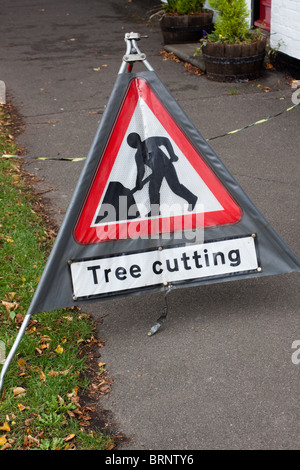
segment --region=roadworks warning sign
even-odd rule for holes
[[[106,109],[86,160],[71,202],[32,302],[31,312],[45,311],[113,297],[187,286],[194,286],[288,272],[300,270],[300,261],[258,210],[153,71],[119,74]]]

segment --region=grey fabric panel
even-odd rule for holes
[[[149,239],[121,240],[85,245],[78,244],[73,237],[73,232],[87,194],[103,153],[131,80],[136,77],[143,77],[182,131],[220,180],[243,211],[243,216],[238,223],[226,226],[205,228],[205,241],[222,239],[228,237],[239,237],[244,235],[257,234],[258,252],[262,271],[260,272],[214,279],[203,279],[175,283],[174,288],[195,285],[201,285],[250,277],[286,273],[300,270],[300,261],[270,225],[250,200],[216,154],[192,123],[159,79],[155,73],[147,71],[137,74],[125,73],[118,76],[106,109],[94,139],[64,220],[36,291],[30,307],[32,313],[77,305],[73,298],[70,270],[68,263],[68,259],[94,258],[138,251],[146,251],[154,247],[175,245],[179,243],[174,236],[169,239]],[[165,290],[165,285],[141,288],[138,292],[118,293],[114,295],[133,295],[150,290],[154,291]]]

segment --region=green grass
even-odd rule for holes
[[[89,355],[89,347],[97,342],[94,336],[94,325],[90,317],[75,309],[63,309],[58,311],[46,312],[32,316],[25,334],[5,376],[3,389],[0,394],[0,449],[14,450],[23,449],[51,450],[58,449],[97,450],[112,449],[113,441],[110,436],[97,430],[90,425],[93,419],[91,407],[81,405],[81,397],[88,394],[90,385],[86,373]],[[42,202],[33,193],[18,160],[2,159],[0,161],[0,245],[1,263],[0,286],[0,341],[2,348],[2,361],[12,345],[25,315],[43,270],[54,239],[54,233],[43,211]],[[0,154],[18,154],[18,147],[14,144],[12,120],[8,106],[0,106]],[[100,363],[95,380],[107,383],[104,366]]]

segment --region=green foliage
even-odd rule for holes
[[[246,42],[249,40],[249,27],[247,18],[249,13],[245,0],[209,0],[210,7],[215,10],[218,14],[216,19],[214,31],[208,37],[209,40],[214,41],[219,41],[231,43]]]
[[[55,450],[59,449],[63,447],[64,442],[62,438],[55,438],[51,440],[49,439],[42,439],[41,442],[40,446],[40,450]]]
[[[14,142],[13,137],[10,133],[12,124],[12,118],[9,112],[8,113],[9,106],[1,105],[0,103],[0,154],[15,154],[17,151],[17,146]]]
[[[196,13],[202,10],[203,8],[203,1],[199,0],[168,0],[168,2],[163,4],[162,8],[166,13],[173,14],[185,15],[188,14]]]
[[[11,363],[4,380],[4,388],[0,394],[0,449],[19,450],[37,449],[44,450],[75,448],[80,449],[106,449],[113,444],[111,438],[99,431],[92,433],[81,425],[83,410],[80,403],[80,394],[88,390],[88,379],[85,373],[89,356],[81,354],[83,345],[87,345],[93,341],[94,326],[89,317],[75,309],[64,309],[33,315],[16,354]],[[8,353],[15,339],[43,271],[47,257],[53,243],[54,233],[44,213],[40,199],[33,194],[19,160],[0,159],[0,255],[1,259],[0,306],[0,345],[3,359]],[[13,139],[13,122],[8,106],[0,106],[0,152],[17,154],[18,149]]]

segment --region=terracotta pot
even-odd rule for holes
[[[203,36],[203,30],[210,32],[212,28],[213,12],[212,10],[205,10],[197,14],[189,15],[164,15],[160,21],[161,30],[163,35],[164,44],[170,44],[194,42],[198,42]]]
[[[229,44],[218,42],[207,42],[205,46],[202,47],[203,57],[205,64],[207,78],[217,81],[231,81],[250,80],[258,78],[262,73],[265,54],[266,42],[264,38],[249,44]]]

